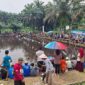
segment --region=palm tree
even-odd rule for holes
[[[73,28],[78,28],[78,26],[84,15],[84,13],[85,5],[82,5],[81,2],[85,0],[74,0],[74,2],[73,0],[71,4],[72,8],[71,15],[72,23],[71,21]]]
[[[54,4],[50,3],[46,6],[50,9],[49,10],[47,9],[48,12],[47,13],[45,17],[44,22],[49,25],[53,24],[51,25],[54,25],[52,27],[58,26],[58,25],[62,27],[65,26],[65,25],[70,23],[70,11],[69,13],[70,9],[69,11],[70,7],[68,6],[69,0],[64,0],[66,1],[60,0],[54,0]],[[65,23],[64,24],[64,22],[65,22]]]
[[[41,28],[43,24],[44,10],[43,6],[43,2],[38,0],[35,0],[33,3],[26,5],[24,11],[23,9],[22,13],[24,17],[23,19],[25,20],[23,20],[25,23],[26,24],[34,29],[35,28],[37,28],[39,31],[40,29]]]

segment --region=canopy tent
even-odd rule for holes
[[[70,32],[73,34],[85,36],[85,31],[73,30]]]

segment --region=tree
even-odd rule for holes
[[[71,0],[70,7],[71,5],[71,18],[72,22],[71,20],[72,28],[78,28],[78,26],[80,23],[80,22],[84,15],[85,6],[84,4],[83,6],[81,2],[85,0]]]
[[[22,23],[17,23],[19,24],[15,23],[12,23],[11,26],[11,30],[12,28],[13,32],[19,32],[19,31],[22,27]]]
[[[48,26],[51,25],[52,28],[60,26],[59,27],[62,27],[65,26],[65,25],[70,24],[70,20],[72,20],[70,19],[70,12],[69,11],[70,11],[70,7],[68,6],[69,0],[54,0],[54,4],[50,3],[47,6],[46,8],[48,7],[47,11],[48,11],[45,17],[44,22],[49,25]],[[49,8],[50,8],[50,9]],[[48,9],[49,9],[49,10]],[[51,29],[52,30],[52,29]]]
[[[35,0],[34,3],[29,4],[25,6],[25,8],[22,12],[23,16],[24,16],[23,20],[25,25],[29,26],[33,28],[37,28],[39,31],[43,24],[43,21],[44,11],[43,6],[43,2],[39,1],[40,0]]]

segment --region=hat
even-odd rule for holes
[[[45,53],[43,52],[45,51],[40,50],[39,49],[36,53],[37,56],[39,56]]]
[[[44,54],[43,54],[38,57],[42,59],[47,59],[47,56]]]
[[[18,61],[23,61],[23,58],[18,58]]]

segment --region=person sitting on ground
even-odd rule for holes
[[[72,60],[71,59],[73,69],[75,69],[75,67],[77,63],[77,61],[76,57],[73,57]]]
[[[23,64],[23,69],[24,75],[25,77],[30,76],[30,64],[29,66],[28,61],[24,61],[26,62]]]
[[[66,61],[68,70],[72,70],[73,68],[71,60],[67,57],[66,56]]]
[[[19,62],[14,65],[14,85],[25,85],[24,77],[23,74],[23,70],[22,66],[23,62],[23,58],[19,58],[18,61]]]
[[[37,76],[38,72],[38,68],[33,64],[35,63],[31,63],[30,70],[30,76]]]
[[[13,75],[14,70],[14,66],[12,62],[11,66],[8,71],[8,76],[11,80],[12,79],[14,78],[14,73]]]
[[[8,76],[8,72],[5,66],[2,66],[0,71],[2,80],[7,80]]]
[[[60,61],[60,65],[61,71],[62,73],[66,72],[67,68],[67,65],[64,55]]]
[[[81,61],[79,57],[77,59],[77,63],[75,67],[75,71],[76,70],[80,72],[83,72],[84,70],[83,63]]]

